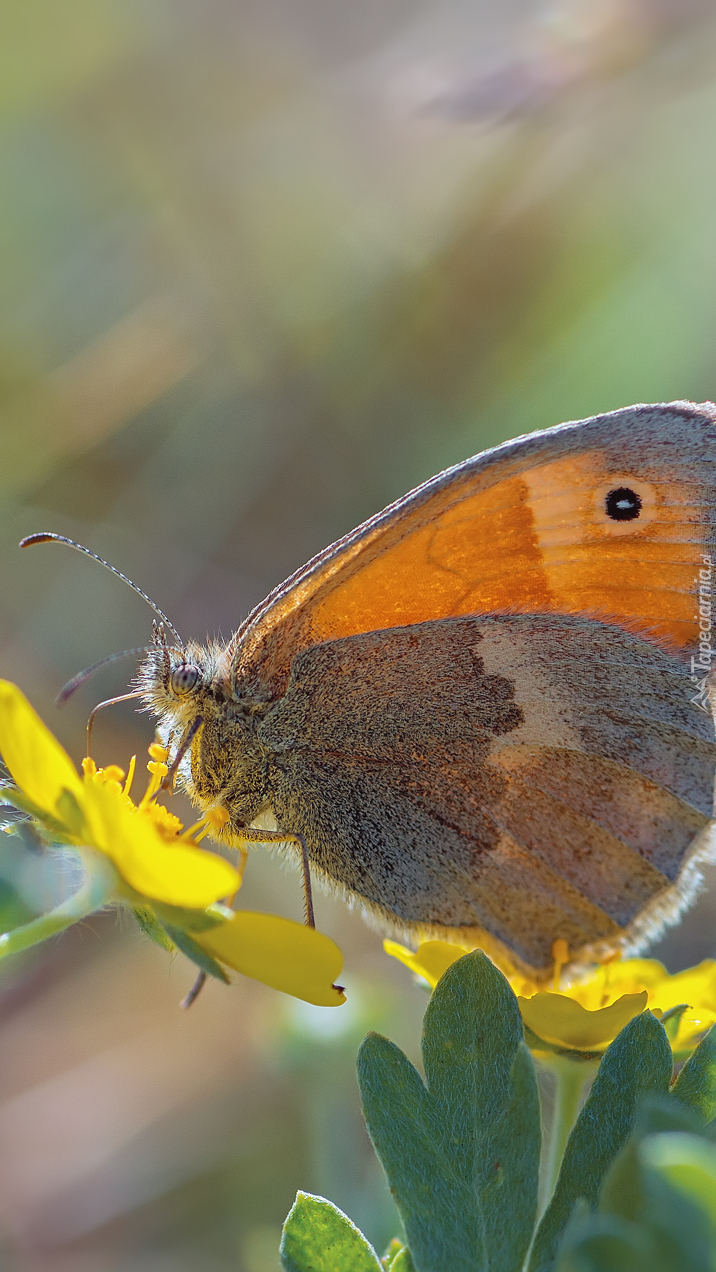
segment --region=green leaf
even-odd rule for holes
[[[83,880],[78,889],[68,898],[52,910],[22,925],[0,935],[0,957],[18,953],[45,940],[94,912],[100,910],[115,897],[117,874],[111,862],[101,854],[90,851],[77,850],[83,866]]]
[[[422,1046],[427,1085],[397,1046],[376,1034],[367,1036],[358,1057],[358,1074],[367,1126],[402,1217],[413,1264],[417,1272],[512,1272],[521,1266],[530,1240],[536,1207],[540,1140],[538,1096],[532,1058],[524,1044],[518,1004],[506,980],[485,955],[476,950],[454,963],[441,978],[426,1011]]]
[[[683,1066],[673,1087],[673,1094],[685,1105],[693,1109],[707,1122],[716,1117],[716,1026],[712,1026],[699,1045]]]
[[[669,1093],[653,1092],[645,1096],[640,1103],[636,1113],[634,1133],[638,1138],[667,1131],[685,1131],[689,1133],[706,1134],[708,1129],[703,1126],[703,1118],[694,1110],[674,1097],[672,1089]]]
[[[56,807],[62,823],[72,834],[76,838],[81,838],[85,832],[85,821],[84,814],[75,796],[70,790],[64,789],[57,800]]]
[[[294,1204],[285,1222],[280,1247],[280,1256],[285,1272],[383,1272],[381,1263],[372,1247],[356,1226],[331,1201],[299,1191]]]
[[[391,1272],[414,1272],[414,1266],[411,1256],[410,1251],[407,1246],[403,1246],[389,1266]]]
[[[572,1268],[606,1270],[610,1265],[591,1258],[596,1236],[611,1225],[621,1225],[622,1236],[633,1251],[640,1251],[635,1267],[640,1272],[714,1272],[713,1250],[716,1245],[716,1150],[701,1137],[678,1131],[667,1131],[640,1139],[637,1131],[610,1169],[600,1200],[600,1214],[569,1225],[557,1265],[557,1272]]]
[[[529,1265],[530,1272],[548,1272],[553,1266],[557,1247],[577,1199],[582,1196],[594,1207],[608,1168],[624,1145],[631,1130],[638,1101],[649,1091],[666,1091],[673,1069],[672,1053],[663,1026],[648,1010],[631,1020],[612,1043],[605,1053],[590,1093],[570,1135],[554,1195],[539,1226]]]
[[[434,1256],[436,1272],[453,1267],[457,1269],[483,1266],[483,1252],[479,1231],[470,1232],[467,1250],[464,1228],[473,1224],[473,1196],[462,1185],[450,1160],[445,1160],[438,1147],[439,1136],[434,1108],[419,1074],[399,1048],[378,1034],[369,1034],[361,1046],[358,1056],[358,1076],[367,1127],[378,1156],[386,1173],[391,1191],[400,1211],[407,1237],[418,1269],[432,1267],[423,1256],[426,1249]]]
[[[644,1179],[639,1152],[640,1141],[647,1136],[674,1131],[692,1132],[698,1129],[700,1120],[696,1114],[669,1094],[655,1091],[643,1099],[636,1112],[633,1133],[608,1170],[600,1193],[599,1210],[636,1222],[642,1214],[646,1199]]]
[[[226,921],[227,917],[233,917],[233,912],[222,906],[213,906],[205,910],[198,910],[174,906],[162,901],[153,899],[152,908],[164,926],[179,929],[185,932],[200,932],[209,930]],[[146,904],[145,899],[140,897],[138,893],[125,889],[132,898],[136,898],[138,902]]]
[[[665,1029],[670,1043],[673,1044],[677,1036],[682,1016],[688,1008],[688,1004],[679,1004],[665,1012],[661,1017],[661,1022]]]
[[[682,1194],[703,1211],[710,1221],[712,1232],[712,1239],[716,1244],[716,1147],[697,1135],[680,1132],[667,1132],[646,1137],[638,1148],[642,1164],[647,1168],[660,1174],[678,1193]]]
[[[652,1243],[648,1234],[612,1215],[589,1215],[576,1225],[571,1225],[561,1246],[555,1272],[662,1272],[654,1267]]]
[[[193,941],[189,935],[182,929],[173,927],[168,924],[163,924],[164,930],[174,945],[188,958],[205,973],[228,984],[229,978],[222,966]]]
[[[16,787],[8,786],[2,786],[1,791],[2,801],[27,814],[43,827],[49,837],[63,843],[69,843],[70,839],[67,828],[64,824],[43,809]]]
[[[607,1173],[599,1199],[599,1215],[591,1215],[585,1201],[577,1203],[560,1248],[556,1272],[610,1272],[616,1268],[637,1272],[714,1272],[716,1244],[716,1148],[707,1140],[702,1116],[671,1095],[661,1092],[648,1094],[637,1111],[634,1131]]]
[[[153,911],[146,907],[133,907],[133,914],[141,930],[147,937],[170,953],[175,951],[176,947],[166,931],[159,923]]]
[[[393,1237],[390,1242],[380,1261],[383,1268],[388,1272],[398,1254],[405,1248],[403,1243],[398,1237]]]

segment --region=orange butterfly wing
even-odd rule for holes
[[[716,406],[675,403],[667,405],[635,407],[529,435],[469,460],[435,477],[322,553],[267,598],[237,631],[232,648],[241,674],[263,692],[283,693],[292,659],[301,650],[328,639],[455,616],[507,612],[579,614],[596,617],[653,638],[688,660],[699,640],[698,594],[700,569],[713,544],[716,513]],[[606,513],[606,496],[622,487],[636,494],[641,507],[634,520],[615,520]]]

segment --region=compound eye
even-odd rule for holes
[[[179,696],[187,694],[193,690],[199,681],[200,677],[200,672],[199,668],[191,664],[181,664],[172,671],[170,682],[172,691]]]

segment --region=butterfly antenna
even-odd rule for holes
[[[65,544],[88,556],[96,561],[122,580],[133,590],[147,602],[172,634],[180,648],[183,648],[183,643],[175,627],[161,610],[142,589],[123,573],[98,555],[72,539],[52,532],[41,532],[33,534],[22,539],[19,546],[23,548],[34,544],[54,541]]]
[[[110,665],[125,658],[142,655],[151,652],[156,647],[151,645],[118,652],[105,657],[78,673],[63,686],[56,698],[55,705],[59,707],[63,706],[76,691],[82,685],[104,666]]]

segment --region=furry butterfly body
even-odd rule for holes
[[[710,857],[716,751],[712,716],[694,705],[693,665],[705,675],[706,584],[716,525],[716,407],[678,403],[628,409],[520,438],[443,472],[320,554],[257,607],[226,646],[151,651],[139,679],[165,739],[177,747],[200,715],[202,722],[178,771],[195,802],[228,810],[227,841],[305,843],[312,870],[325,883],[357,901],[386,928],[405,936],[440,935],[483,943],[539,976],[549,972],[553,940],[562,937],[576,958],[642,944],[678,915],[697,887],[699,862]]]

